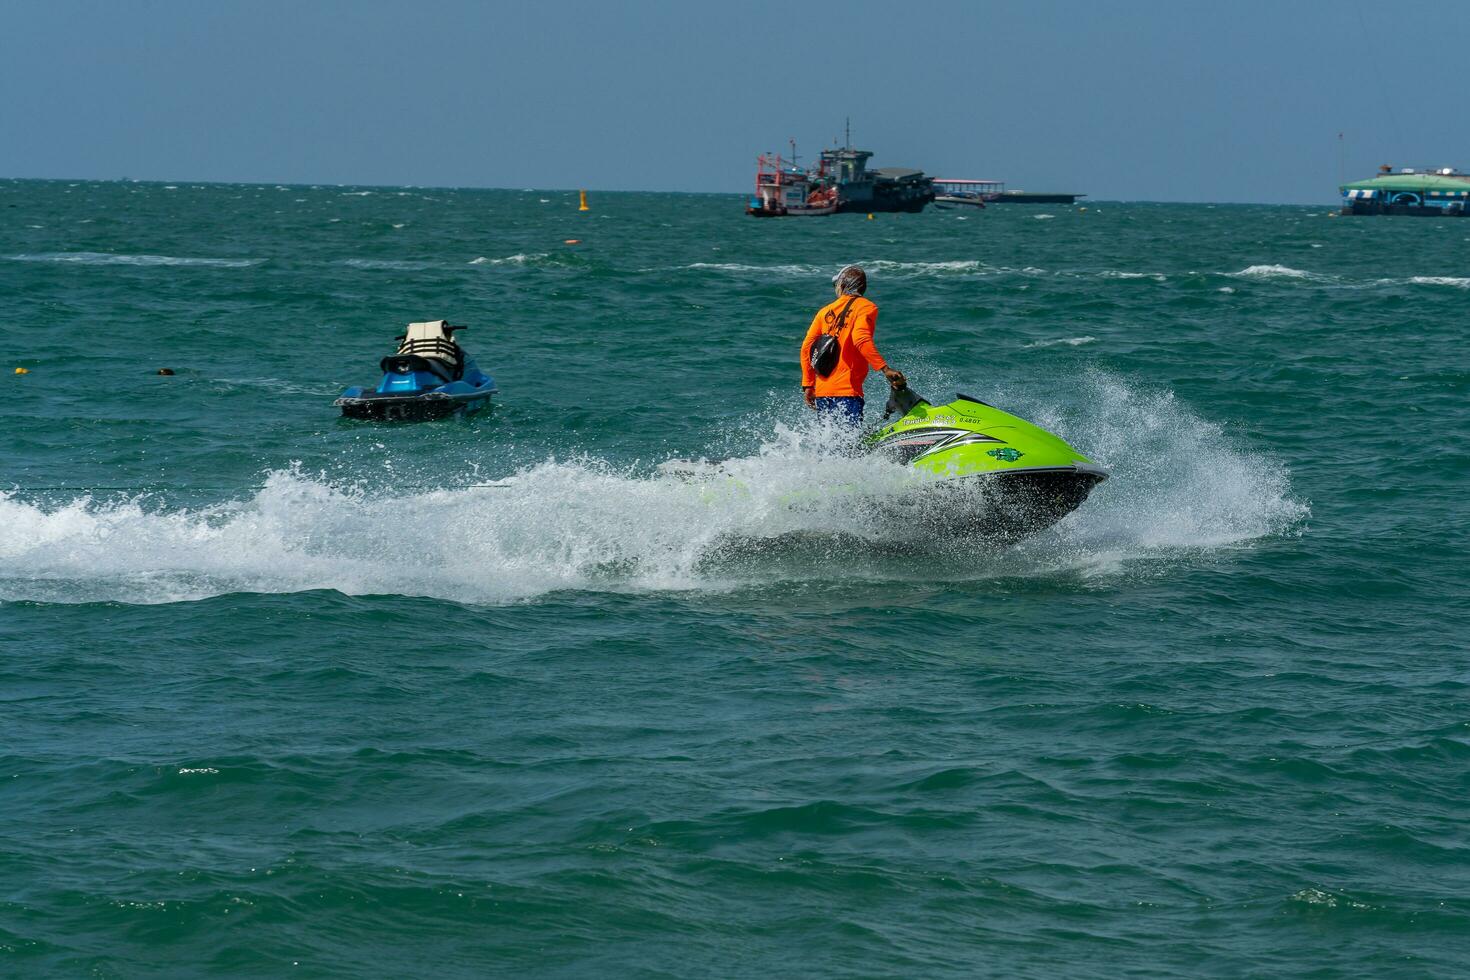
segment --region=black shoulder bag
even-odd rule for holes
[[[830,333],[825,333],[813,343],[809,353],[809,362],[816,375],[821,378],[827,378],[837,366],[841,351],[840,334],[850,309],[858,297],[853,296],[848,301],[835,321],[835,325]]]

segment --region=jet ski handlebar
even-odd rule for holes
[[[885,408],[883,418],[887,419],[896,412],[901,415],[906,414],[919,404],[930,404],[904,383],[891,388],[890,395]]]

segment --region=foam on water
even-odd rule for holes
[[[917,262],[886,260],[860,260],[856,262],[871,274],[899,278],[967,274],[992,275],[1010,273],[1031,275],[1045,274],[1045,270],[1031,268],[1019,269],[992,266],[978,260],[956,260]],[[714,263],[698,262],[682,267],[687,269],[730,273],[803,277],[830,275],[837,270],[837,266],[823,266],[804,264],[759,265],[738,263]]]
[[[493,258],[482,256],[470,260],[468,264],[475,265],[525,265],[538,263],[551,257],[549,253],[519,253],[501,258]]]
[[[1098,274],[1098,278],[1109,279],[1136,280],[1141,279],[1151,279],[1157,282],[1163,282],[1167,280],[1167,275],[1160,273],[1137,272],[1114,270],[1104,270]]]
[[[261,264],[263,258],[237,259],[118,254],[83,251],[11,255],[7,257],[10,261],[33,262],[51,262],[87,265],[171,266],[185,266],[231,268],[245,268]]]
[[[1412,284],[1421,285],[1436,285],[1451,286],[1463,289],[1470,289],[1470,277],[1426,276],[1414,276],[1409,280]]]
[[[1087,503],[1055,528],[1013,547],[976,548],[932,539],[911,522],[871,502],[910,502],[917,478],[912,471],[880,458],[835,455],[830,431],[780,425],[756,453],[722,462],[668,463],[651,470],[615,467],[592,457],[544,460],[493,484],[409,493],[341,486],[291,470],[273,472],[253,496],[197,509],[167,509],[146,498],[38,502],[18,492],[0,495],[0,600],[170,602],[228,593],[334,589],[351,594],[407,594],[486,604],[523,600],[559,590],[639,591],[735,588],[786,580],[892,579],[892,564],[873,558],[874,549],[897,548],[924,563],[932,578],[959,580],[1061,574],[1117,574],[1131,559],[1217,548],[1287,531],[1305,516],[1305,507],[1291,499],[1285,469],[1235,448],[1225,434],[1164,395],[1138,395],[1112,378],[1091,381],[1088,409],[1036,413],[1038,420],[1114,471]]]
[[[1316,279],[1327,278],[1314,273],[1278,264],[1261,264],[1250,266],[1237,272],[1228,274],[1234,277],[1243,278],[1272,279],[1282,278],[1293,279]]]
[[[1043,348],[1061,345],[1074,346],[1079,346],[1094,342],[1096,338],[1091,335],[1067,338],[1060,338],[1037,341],[1029,344],[1023,345],[1023,349]]]
[[[870,271],[898,276],[911,275],[940,275],[944,274],[1009,271],[987,265],[977,260],[961,260],[918,262],[883,260],[871,261],[858,263]]]
[[[824,267],[794,264],[767,266],[736,263],[713,263],[697,262],[684,267],[693,270],[703,270],[736,273],[774,274],[800,277],[820,275],[825,271]]]

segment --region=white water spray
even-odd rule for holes
[[[329,588],[352,594],[406,594],[485,604],[526,600],[559,590],[631,591],[722,590],[790,581],[897,581],[915,571],[946,581],[1060,574],[1121,574],[1133,560],[1239,545],[1295,527],[1307,510],[1293,499],[1281,464],[1239,448],[1217,427],[1194,416],[1168,394],[1138,395],[1117,381],[1097,376],[1085,389],[1084,405],[1033,416],[1114,472],[1085,505],[1054,528],[1014,547],[979,548],[931,538],[863,504],[874,499],[901,502],[916,484],[914,472],[881,458],[836,454],[829,432],[776,425],[774,435],[755,453],[723,462],[669,462],[649,472],[613,466],[591,457],[545,460],[492,485],[408,493],[343,488],[290,469],[269,474],[263,487],[242,499],[196,509],[156,509],[145,497],[107,501],[81,496],[58,504],[0,492],[0,600],[172,602],[235,592],[289,592]],[[902,574],[892,560],[894,549],[903,549]]]

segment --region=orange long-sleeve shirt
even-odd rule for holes
[[[810,349],[820,335],[831,330],[844,307],[852,297],[842,296],[818,311],[809,328],[801,349],[802,387],[814,386],[815,397],[863,397],[863,385],[870,368],[881,371],[887,367],[886,362],[875,346],[874,337],[878,309],[874,303],[861,297],[855,299],[840,333],[840,357],[837,365],[827,378],[818,378],[810,366]]]

